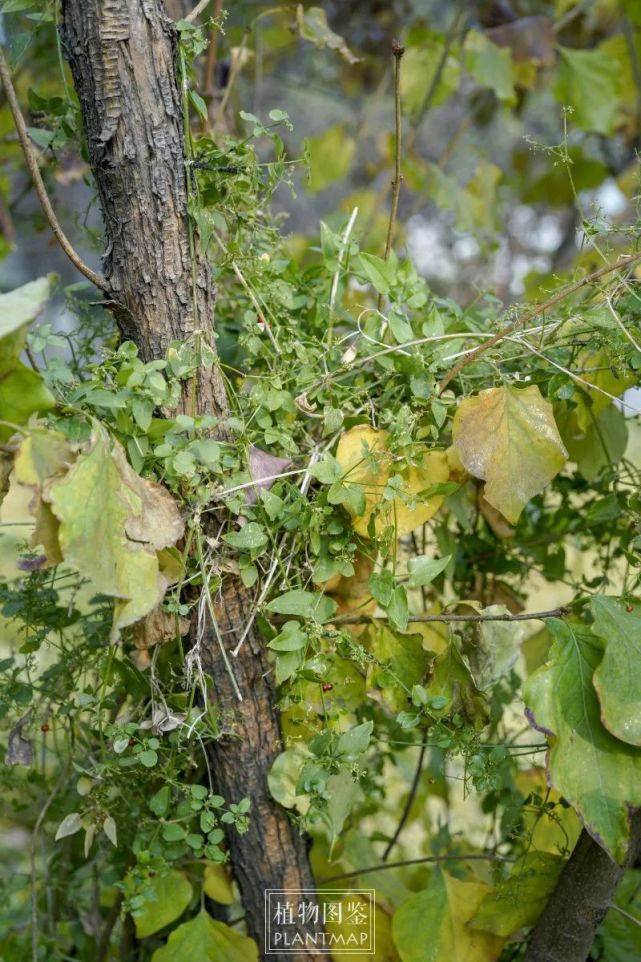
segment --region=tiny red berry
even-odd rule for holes
[[[330,683],[324,683],[323,682],[322,687],[323,692],[328,692],[332,690],[334,686]]]
[[[626,606],[626,610],[628,613],[632,613],[634,609],[632,604],[627,604]]]
[[[50,729],[50,728],[49,724],[45,723],[44,722],[41,726],[41,730],[43,733],[47,733]]]

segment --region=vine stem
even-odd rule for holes
[[[394,846],[395,846],[406,823],[417,792],[423,767],[427,747],[427,743],[422,743],[415,771],[409,793],[405,805],[394,834],[388,843],[382,855],[382,861],[386,862]]]
[[[539,316],[569,296],[604,276],[610,273],[628,268],[641,260],[641,251],[634,254],[625,255],[613,264],[608,264],[563,288],[547,300],[514,320],[473,351],[467,354],[442,378],[438,386],[441,395],[451,381],[468,365],[476,360],[479,356],[516,332],[523,323],[527,323]]]
[[[514,622],[532,620],[543,620],[555,617],[559,618],[569,614],[569,609],[563,606],[551,610],[528,613],[486,615],[481,614],[468,615],[441,613],[443,614],[431,614],[413,615],[409,617],[409,623],[421,623],[436,622],[441,623],[460,622],[464,623],[469,622],[477,623],[494,621],[505,622]],[[341,625],[366,624],[372,621],[386,621],[388,616],[364,615],[343,615],[331,620],[332,624]]]
[[[389,869],[414,865],[452,861],[483,860],[510,863],[516,862],[516,859],[493,854],[472,853],[465,855],[458,854],[454,855],[430,856],[393,862],[386,862],[380,865],[364,867],[356,870],[319,879],[317,884],[322,885],[340,880],[354,878],[364,874],[369,874]]]
[[[32,958],[33,962],[37,962],[39,957],[38,946],[38,896],[36,888],[37,874],[37,866],[36,862],[38,839],[41,828],[48,811],[53,801],[68,779],[70,767],[66,766],[45,802],[38,816],[33,830],[30,847],[31,893],[31,924]]]
[[[24,117],[21,111],[11,76],[10,68],[3,51],[0,47],[0,77],[14,122],[25,160],[39,201],[54,236],[69,259],[80,272],[97,287],[110,294],[110,288],[106,279],[87,265],[73,247],[63,230],[57,218],[47,192],[28,133]]]
[[[392,40],[392,53],[394,57],[395,136],[395,160],[394,177],[391,183],[392,190],[391,205],[384,255],[384,261],[388,260],[391,252],[394,228],[396,220],[402,180],[401,164],[402,156],[402,129],[400,84],[401,74],[401,62],[405,49],[397,40]],[[383,299],[383,295],[379,293],[377,309],[381,310]]]

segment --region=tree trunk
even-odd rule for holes
[[[638,813],[632,819],[631,841],[626,862],[622,867],[613,861],[608,854],[587,832],[583,830],[551,896],[532,933],[524,962],[583,962],[587,959],[597,931],[611,906],[626,867],[632,865],[641,851],[641,817]]]
[[[215,294],[207,262],[197,249],[191,260],[181,101],[175,63],[176,38],[162,0],[62,0],[64,47],[81,105],[89,154],[103,212],[107,239],[104,271],[112,292],[112,306],[123,336],[135,342],[144,361],[163,357],[171,340],[184,340],[197,332],[214,348],[213,321]],[[199,641],[203,665],[212,674],[216,702],[227,731],[234,733],[213,743],[209,753],[218,791],[229,801],[251,798],[250,831],[242,837],[231,831],[228,838],[234,872],[244,904],[249,934],[263,946],[265,889],[314,889],[305,840],[269,795],[265,778],[281,746],[278,718],[264,645],[256,630],[251,631],[233,667],[243,698],[242,704],[235,695],[211,624]],[[230,577],[223,587],[222,602],[216,615],[227,649],[233,648],[251,611],[251,598],[240,582]],[[188,393],[183,399],[184,410],[225,416],[228,410],[223,379],[215,365],[212,371],[200,370],[194,398]],[[305,953],[300,960],[318,962],[325,956]],[[270,960],[293,959],[292,955],[269,954]],[[196,644],[196,626],[194,621],[192,644]]]

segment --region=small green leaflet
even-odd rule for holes
[[[293,589],[274,599],[266,606],[268,610],[276,614],[289,615],[296,615],[302,618],[311,619],[323,623],[329,620],[335,614],[336,604],[332,599],[319,593],[311,592],[299,589]]]

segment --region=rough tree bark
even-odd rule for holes
[[[161,0],[62,0],[62,39],[82,109],[89,154],[103,212],[107,242],[104,269],[112,294],[112,307],[123,335],[136,343],[144,361],[162,357],[172,339],[183,340],[198,331],[214,348],[213,319],[215,296],[206,259],[196,250],[193,261],[190,252],[181,100],[175,65],[175,33]],[[268,795],[266,776],[282,744],[264,644],[256,631],[251,631],[233,668],[244,699],[240,705],[233,690],[211,625],[201,642],[204,666],[213,678],[216,703],[233,735],[213,742],[210,753],[217,789],[229,802],[248,796],[252,801],[251,828],[244,837],[230,831],[228,839],[234,873],[239,885],[250,933],[261,947],[263,939],[265,889],[312,889],[314,885],[304,840],[283,811]],[[251,597],[238,581],[228,578],[217,614],[223,639],[230,650],[241,633],[251,607]],[[184,408],[225,417],[227,406],[223,380],[216,366],[211,372],[200,371],[194,396],[183,399]],[[321,953],[300,955],[307,962],[320,962]]]
[[[641,815],[637,814],[632,819],[631,841],[623,867],[614,862],[607,853],[584,829],[531,936],[524,962],[583,962],[587,959],[597,931],[611,906],[626,867],[634,863],[641,852]]]

